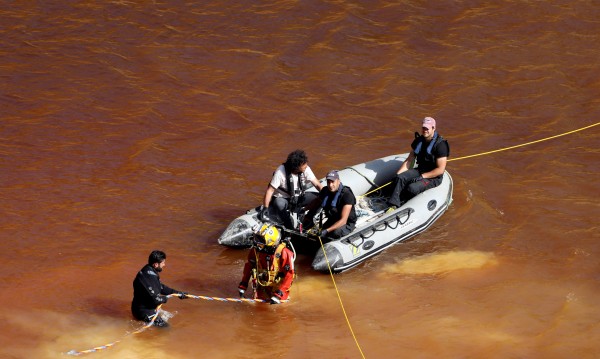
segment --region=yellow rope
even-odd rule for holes
[[[465,159],[494,153],[508,150],[529,145],[545,141],[563,136],[575,133],[596,126],[600,124],[598,121],[597,123],[581,128],[571,131],[557,135],[521,144],[490,151],[472,155],[465,156],[457,158],[452,159],[448,159],[448,161],[453,161]]]
[[[122,341],[127,336],[141,333],[153,325],[161,310],[162,304],[161,304],[156,308],[156,312],[150,321],[135,331],[125,334],[122,338],[113,342],[85,350],[78,351],[72,350],[66,353],[67,355],[76,356],[92,353],[111,348]],[[202,296],[189,294],[185,294],[186,297],[190,298],[224,302],[232,302],[265,303],[269,304],[269,300],[259,299],[239,298],[226,298]],[[181,294],[170,294],[165,297],[179,297]],[[289,298],[285,300],[281,302],[288,302]]]
[[[123,338],[107,344],[95,347],[90,349],[78,351],[72,350],[66,353],[67,355],[76,356],[97,352],[103,350],[108,349],[119,343],[126,337],[134,334],[138,334],[144,331],[153,325],[161,310],[162,304],[161,304],[156,308],[156,312],[149,322],[143,326],[136,330],[130,333],[125,334]],[[167,295],[167,297],[171,297],[175,295],[172,294],[171,295]]]
[[[353,338],[361,354],[361,357],[364,359],[365,357],[356,337],[349,320],[347,315],[338,289],[329,263],[323,243],[320,236],[318,236],[322,251],[323,251],[328,267],[331,278],[335,289],[345,318]]]
[[[545,141],[567,135],[587,129],[591,128],[600,124],[600,122],[588,126],[564,133],[534,141],[529,142],[518,145],[508,147],[472,155],[451,159],[448,160],[448,161],[465,159],[494,153],[508,150]],[[319,240],[327,263],[330,275],[344,315],[348,326],[356,344],[361,354],[362,358],[365,358],[361,348],[355,335],[345,310],[343,304],[342,300],[335,281],[326,252],[320,237],[319,235]],[[375,189],[358,197],[364,197],[392,183],[391,181]]]
[[[600,125],[600,122],[584,127],[574,130],[560,134],[537,140],[521,144],[494,150],[472,155],[465,156],[461,157],[448,159],[448,162],[486,155],[499,152],[517,148],[541,142],[571,134]],[[374,192],[375,192],[392,183],[392,181],[390,181],[381,186],[374,189],[357,197],[365,197]]]

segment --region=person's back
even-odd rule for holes
[[[281,239],[281,231],[276,227],[272,225],[264,224],[255,235],[255,245],[249,250],[247,261],[244,267],[242,278],[238,288],[241,298],[248,287],[251,278],[255,284],[256,296],[261,299],[270,300],[272,304],[278,304],[282,301],[288,299],[290,289],[295,275],[294,266],[294,254]]]

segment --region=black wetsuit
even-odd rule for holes
[[[131,306],[133,316],[137,319],[149,322],[156,313],[156,308],[160,305],[167,302],[167,295],[179,292],[161,283],[158,272],[151,265],[145,265],[138,273],[133,282],[134,295]]]

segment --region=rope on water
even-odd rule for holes
[[[359,343],[353,330],[347,314],[344,307],[341,296],[337,287],[329,261],[322,240],[320,236],[318,236],[319,241],[329,270],[330,276],[337,294],[340,305],[346,321],[348,327],[350,331],[358,349],[363,359],[366,358],[361,348]]]
[[[78,356],[91,353],[97,352],[106,349],[110,348],[115,345],[122,341],[127,336],[140,333],[144,331],[153,325],[160,312],[162,304],[157,307],[156,312],[149,322],[140,328],[130,333],[125,334],[122,338],[113,342],[82,351],[71,350],[65,354],[73,356]],[[168,295],[169,298],[174,295]]]
[[[495,153],[513,149],[537,143],[568,135],[571,134],[600,125],[600,122],[590,125],[574,130],[552,136],[529,142],[521,144],[498,149],[480,153],[456,158],[452,158],[448,159],[448,162],[453,161],[461,160]],[[390,181],[377,188],[358,197],[365,197],[374,192],[375,192],[392,183],[392,181]]]
[[[153,325],[160,312],[161,304],[156,308],[156,313],[148,323],[132,332],[127,333],[120,339],[107,344],[106,344],[89,349],[80,351],[72,350],[66,353],[67,355],[76,356],[92,353],[111,348],[112,347],[117,344],[130,335],[141,333]],[[244,302],[249,303],[270,303],[270,300],[243,298],[225,298],[187,294],[186,297],[196,299],[201,299],[210,301],[229,302],[235,302],[240,303]],[[181,294],[171,294],[166,297],[179,297]],[[285,300],[283,302],[287,302],[290,300]]]
[[[600,125],[600,122],[590,125],[574,130],[570,131],[560,134],[548,137],[533,141],[517,145],[507,147],[489,151],[477,154],[471,155],[450,159],[447,161],[455,161],[490,154],[508,150],[533,144],[564,136],[588,129],[598,125]]]
[[[571,131],[541,139],[518,145],[503,148],[495,150],[472,155],[451,159],[448,160],[448,161],[465,159],[494,153],[512,149],[545,141],[577,132],[599,125],[600,122]],[[338,289],[332,271],[321,237],[318,237],[326,260],[331,278],[340,303],[341,308],[352,336],[362,357],[365,358],[361,348],[355,335],[347,315]],[[374,192],[379,190],[393,182],[390,181],[359,197],[366,196]]]
[[[239,298],[221,298],[217,297],[201,296],[186,294],[187,297],[195,299],[201,299],[210,301],[231,302],[248,302],[253,303],[251,302],[264,303],[270,303],[270,301],[268,300],[261,299]]]

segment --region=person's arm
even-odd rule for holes
[[[316,188],[317,188],[319,192],[320,192],[323,187],[323,186],[316,177],[314,173],[310,167],[307,167],[304,173],[304,176],[305,174],[307,180]]]
[[[263,200],[263,204],[264,208],[268,208],[270,204],[272,197],[274,193],[275,189],[271,184],[269,184],[267,189]]]
[[[332,226],[328,228],[324,228],[327,232],[331,232],[343,226],[347,223],[348,218],[352,208],[352,204],[347,204],[342,207],[342,209],[341,216],[339,220],[335,222]]]
[[[434,178],[439,176],[443,174],[445,170],[447,161],[447,157],[436,158],[436,168],[431,171],[423,173],[420,175],[424,178]]]
[[[168,299],[162,292],[163,287],[161,283],[153,277],[151,278],[147,275],[142,274],[142,275],[137,276],[134,282],[134,288],[138,287],[137,288],[137,292],[139,293],[146,292],[148,299],[149,297],[156,306],[166,303]]]
[[[160,285],[161,289],[161,293],[160,294],[164,295],[168,295],[176,293],[180,293],[180,291],[173,289],[161,283]]]
[[[397,172],[397,174],[400,174],[408,170],[411,163],[413,163],[415,156],[413,151],[411,151],[409,155],[406,159],[402,164]]]
[[[249,251],[246,263],[245,263],[243,271],[243,275],[240,283],[238,287],[238,289],[245,291],[247,289],[248,285],[251,275],[252,270],[256,265],[256,257],[255,250],[254,248]],[[243,292],[239,293],[243,295]]]
[[[304,207],[304,210],[307,211],[306,215],[304,216],[304,220],[302,221],[302,225],[306,228],[304,229],[309,229],[313,227],[314,225],[314,217],[319,207],[322,200],[318,195],[315,199],[314,199]]]
[[[323,186],[319,181],[318,179],[314,178],[311,181],[311,182],[315,188],[317,188],[320,192],[323,187]]]
[[[279,284],[279,289],[285,292],[289,291],[293,281],[294,275],[294,268],[292,259],[294,254],[290,250],[286,248],[282,253],[282,269],[285,273]]]

